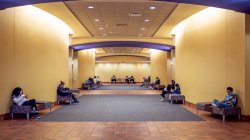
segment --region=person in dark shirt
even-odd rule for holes
[[[116,85],[117,79],[116,81],[116,76],[114,74],[111,79],[111,83],[115,82]]]
[[[181,94],[181,90],[179,84],[175,84],[175,88],[172,93],[173,94]]]
[[[59,83],[57,90],[57,94],[60,96],[72,96],[72,98],[74,101],[74,103],[79,103],[79,102],[76,98],[68,88],[64,88],[65,83],[62,81],[60,81],[60,85]]]
[[[135,84],[135,80],[133,76],[132,75],[129,79],[131,84],[132,83]]]

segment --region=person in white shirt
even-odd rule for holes
[[[30,99],[32,100],[27,99],[27,95],[24,95],[23,92],[22,88],[18,87],[17,87],[13,90],[12,95],[13,102],[15,105],[22,106],[31,106],[33,109],[33,111],[37,111],[36,100],[34,99]]]

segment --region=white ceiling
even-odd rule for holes
[[[93,37],[105,36],[112,37],[152,37],[166,20],[178,4],[169,2],[149,1],[145,0],[140,0],[135,2],[131,2],[131,0],[127,2],[115,0],[111,2],[106,0],[105,2],[97,0],[92,1],[94,2],[84,1],[66,1],[65,3],[66,5],[89,32],[91,33]],[[141,14],[141,16],[128,16],[133,13]],[[155,9],[151,10],[150,7],[155,7]],[[89,6],[93,6],[93,8],[89,8]]]

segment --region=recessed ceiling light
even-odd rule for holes
[[[142,36],[142,34],[139,34],[139,36]]]
[[[143,20],[146,22],[147,22],[151,21],[148,19]]]
[[[98,29],[103,30],[102,26],[101,28]]]
[[[145,30],[144,26],[143,28],[142,26],[141,30]]]
[[[108,34],[103,34],[101,35],[106,36]]]
[[[93,6],[88,6],[89,9],[93,9],[95,7]]]
[[[154,6],[150,6],[149,9],[152,10],[156,9],[156,7]]]
[[[96,22],[101,21],[99,19],[95,19]]]

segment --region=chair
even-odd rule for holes
[[[29,118],[29,114],[32,113],[32,107],[30,106],[23,106],[13,105],[11,106],[10,107],[10,111],[12,119],[14,119],[14,113],[22,114],[26,114],[27,121]]]
[[[67,102],[65,101],[69,101],[70,104],[72,104],[73,98],[72,100],[72,95],[64,96],[57,95],[57,103],[59,106],[60,101]]]

